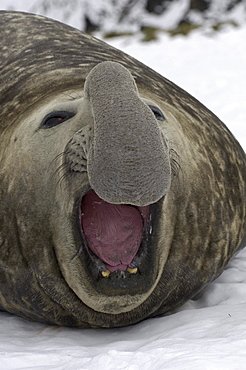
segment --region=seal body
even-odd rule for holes
[[[246,220],[246,156],[235,138],[218,118],[189,94],[136,60],[98,40],[65,25],[43,17],[17,12],[0,12],[1,52],[0,190],[0,308],[32,320],[60,325],[84,327],[118,327],[136,323],[146,318],[163,314],[179,306],[199,292],[222,272],[231,257],[245,242]]]

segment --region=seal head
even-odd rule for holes
[[[138,61],[98,40],[58,22],[39,16],[15,12],[0,12],[1,46],[0,102],[1,106],[0,141],[0,308],[29,319],[53,324],[83,327],[117,327],[133,324],[147,318],[169,312],[194,296],[222,272],[232,255],[245,243],[246,217],[246,156],[239,144],[222,122],[204,106],[183,90]]]

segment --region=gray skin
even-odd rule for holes
[[[162,134],[155,116],[147,104],[140,97],[134,80],[129,71],[118,63],[112,62],[103,62],[94,67],[87,77],[84,88],[86,109],[94,114],[90,124],[93,129],[93,137],[91,145],[87,142],[86,146],[89,147],[87,162],[87,170],[90,185],[102,199],[114,204],[132,204],[136,206],[145,206],[156,202],[167,193],[170,183],[170,172],[169,149],[165,138]]]
[[[221,274],[229,260],[238,249],[245,245],[246,217],[246,156],[235,138],[218,118],[189,94],[136,60],[98,40],[60,23],[38,16],[12,12],[0,12],[1,44],[0,102],[1,106],[0,137],[0,308],[29,319],[53,324],[83,327],[118,327],[136,323],[148,317],[164,314],[178,307],[201,291],[207,284]],[[103,263],[89,252],[80,221],[80,206],[83,197],[91,188],[103,199],[112,204],[129,204],[136,207],[150,205],[147,225],[143,233],[141,251],[136,258],[137,273],[117,271],[106,277],[102,277]],[[57,112],[66,116],[59,124],[52,125],[51,117],[57,116]]]

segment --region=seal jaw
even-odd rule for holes
[[[155,211],[158,206],[158,202],[149,206],[143,222],[143,227],[141,236],[141,240],[138,246],[137,250],[128,264],[120,264],[113,266],[108,265],[102,258],[100,254],[96,254],[95,251],[90,248],[88,240],[83,229],[83,207],[79,207],[79,224],[82,246],[78,251],[74,257],[80,259],[87,274],[88,280],[97,291],[106,296],[122,295],[129,294],[133,295],[146,293],[146,292],[152,285],[157,276],[157,272],[154,271],[155,249],[153,241],[153,235],[154,225],[156,221],[156,212]],[[81,204],[83,204],[83,198],[93,190],[90,190],[82,199]]]
[[[143,233],[142,240],[138,251],[133,261],[138,270],[135,274],[130,271],[117,271],[111,272],[107,277],[103,277],[102,271],[106,271],[103,262],[88,247],[86,239],[81,226],[80,215],[81,200],[86,191],[78,197],[77,191],[73,203],[63,207],[63,213],[61,217],[60,227],[57,231],[57,237],[60,239],[57,241],[56,254],[60,270],[71,292],[75,293],[80,302],[92,313],[96,323],[101,320],[101,314],[120,315],[129,314],[140,305],[146,301],[157,285],[161,275],[162,267],[161,256],[163,253],[158,242],[159,236],[159,228],[160,214],[162,206],[162,200],[150,206],[147,223]],[[62,226],[62,219],[64,220],[64,224],[69,221],[66,227]],[[131,266],[132,270],[136,267]]]

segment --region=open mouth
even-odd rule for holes
[[[144,235],[151,233],[150,221],[151,217],[150,206],[144,206],[140,207],[124,204],[112,204],[103,200],[91,189],[82,199],[80,211],[80,222],[83,234],[86,240],[87,247],[94,260],[96,259],[103,277],[108,277],[113,272],[118,271],[123,272],[127,271],[131,274],[136,274],[138,271],[139,260],[141,252],[142,242]]]

